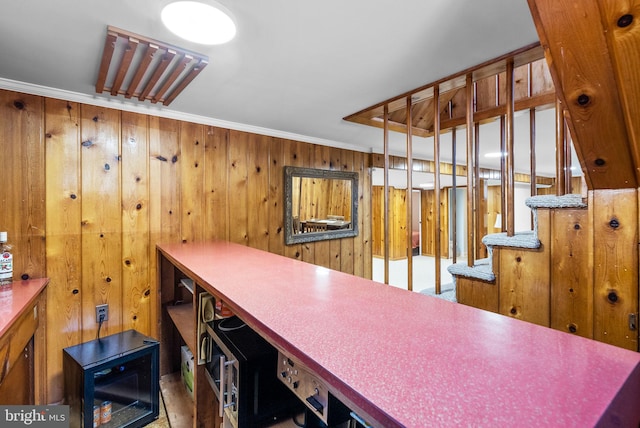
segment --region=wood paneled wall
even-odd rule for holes
[[[588,208],[538,209],[538,231],[541,247],[535,250],[503,247],[493,249],[493,271],[496,275],[495,284],[464,277],[457,277],[457,296],[459,302],[599,341],[636,351],[638,347],[639,272],[638,251],[639,218],[638,213],[639,191],[635,189],[588,191]]]
[[[427,190],[421,189],[420,193],[421,197],[422,225],[422,241],[420,247],[422,255],[435,256],[436,252],[436,222],[437,208],[435,202],[435,190]],[[449,195],[449,188],[440,189],[440,245],[441,251],[440,256],[443,258],[449,258]]]
[[[407,190],[389,187],[388,193],[388,201],[389,207],[388,214],[384,212],[384,186],[373,186],[371,194],[372,196],[372,211],[373,215],[372,224],[372,252],[374,256],[380,257],[384,257],[385,244],[384,237],[384,227],[385,217],[389,216],[389,260],[398,260],[407,258],[407,211],[406,206]]]
[[[62,348],[96,338],[95,304],[109,303],[109,318],[100,331],[101,336],[132,328],[146,334],[157,336],[155,243],[217,239],[228,240],[371,279],[370,154],[362,153],[186,122],[0,90],[0,178],[3,183],[0,229],[7,230],[15,249],[15,277],[49,277],[47,331],[47,401],[51,403],[63,400]],[[283,234],[283,165],[354,171],[359,173],[359,233],[358,237],[285,246]]]

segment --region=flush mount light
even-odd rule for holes
[[[209,0],[205,3],[193,1],[179,1],[168,4],[164,7],[161,13],[161,19],[165,26],[172,32],[183,39],[200,44],[213,45],[222,44],[232,40],[236,33],[236,26],[228,11],[222,6]]]

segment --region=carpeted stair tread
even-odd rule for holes
[[[470,267],[467,263],[456,263],[447,267],[448,272],[453,275],[469,277],[491,282],[495,281],[495,276],[492,270],[492,266],[488,259],[480,259],[475,262],[474,266]]]

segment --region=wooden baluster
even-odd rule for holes
[[[435,219],[435,295],[441,294],[441,204],[440,181],[440,126],[439,85],[435,84],[433,90],[434,120],[434,162],[435,164],[434,173]]]
[[[388,175],[389,169],[389,125],[388,121],[389,111],[388,104],[384,104],[384,193],[383,197],[384,213],[384,273],[384,280],[385,284],[389,284],[389,203],[389,179]]]
[[[411,246],[412,238],[412,176],[413,166],[412,143],[412,105],[411,94],[406,99],[406,112],[407,116],[406,120],[407,128],[407,138],[406,142],[407,160],[407,187],[406,191],[407,227],[406,233],[407,237],[407,257],[408,261],[407,266],[407,280],[408,290],[412,292],[413,269],[412,250]]]
[[[457,162],[456,158],[457,154],[457,148],[456,127],[452,127],[452,168],[453,172],[452,179],[452,198],[451,196],[452,212],[452,260],[453,264],[457,263],[457,189]]]
[[[507,157],[506,162],[507,170],[506,174],[507,188],[507,207],[506,211],[507,217],[507,236],[513,236],[515,232],[515,220],[514,215],[515,211],[514,196],[514,185],[515,181],[514,172],[514,131],[513,127],[514,119],[514,65],[513,58],[507,59],[506,76],[506,102],[507,106],[506,123],[506,137]]]
[[[566,176],[564,170],[566,161],[565,156],[566,152],[565,147],[566,142],[565,135],[565,128],[562,103],[559,99],[556,102],[556,195],[564,195],[566,187]]]
[[[473,167],[473,112],[474,98],[473,89],[473,81],[471,73],[466,75],[466,151],[467,173],[467,260],[468,266],[473,266],[475,262],[474,251],[475,247],[474,234],[474,214]]]
[[[530,182],[531,196],[537,195],[537,191],[536,160],[536,113],[535,109],[530,109],[529,113],[530,115]],[[534,230],[534,216],[532,210],[531,215],[531,229]]]

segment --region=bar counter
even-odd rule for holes
[[[387,427],[466,426],[637,426],[640,419],[640,354],[496,314],[405,290],[225,241],[199,244],[170,244],[157,246],[162,255],[206,289],[223,300],[237,315],[275,346],[297,358],[327,382],[335,396],[374,426]]]
[[[4,336],[10,328],[20,316],[39,296],[48,283],[48,278],[37,279],[22,281],[14,281],[10,287],[6,287],[0,288],[0,337]]]

